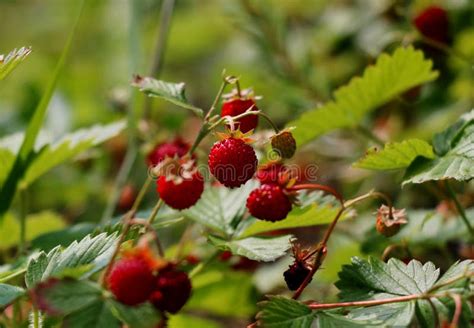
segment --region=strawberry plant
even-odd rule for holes
[[[452,85],[465,81],[465,70],[473,70],[472,48],[464,47],[464,40],[474,40],[461,23],[451,21],[450,7],[392,4],[372,17],[387,19],[394,35],[375,49],[362,48],[373,57],[356,72],[346,68],[344,84],[331,69],[331,55],[343,67],[343,57],[357,55],[345,42],[358,42],[370,32],[355,36],[346,30],[342,38],[325,44],[329,48],[293,55],[291,41],[312,23],[306,10],[283,4],[299,13],[281,11],[265,1],[239,1],[229,8],[260,56],[268,79],[249,89],[246,75],[233,68],[239,76],[222,73],[219,87],[200,81],[203,97],[197,97],[193,85],[159,78],[172,15],[180,9],[172,1],[164,0],[162,4],[157,46],[150,74],[138,75],[141,69],[135,62],[129,84],[130,94],[123,102],[115,102],[127,115],[106,124],[97,124],[51,138],[46,129],[56,90],[87,10],[94,10],[81,3],[77,17],[44,92],[34,108],[24,130],[0,138],[0,327],[380,327],[471,327],[473,323],[474,220],[472,180],[474,176],[474,117],[472,85],[467,86],[468,99],[454,100],[444,94],[448,88],[465,95]],[[35,55],[35,48],[23,47],[0,57],[0,88]],[[64,206],[38,206],[40,181],[52,184],[55,193],[66,195]],[[69,212],[68,202],[82,195],[81,180],[93,181],[95,192],[79,210]],[[133,51],[138,37],[138,22],[147,9],[134,2],[130,8],[130,36]],[[178,117],[189,125],[170,128],[161,117],[168,115]],[[57,167],[71,160],[82,170],[63,173]],[[284,115],[270,108],[284,102],[293,111]],[[334,23],[333,6],[318,15]],[[111,160],[94,171],[93,164],[105,156]],[[56,175],[67,180],[58,187],[53,184]],[[321,67],[317,59],[328,50]],[[134,50],[131,61],[141,58]],[[172,106],[168,113],[160,106]]]

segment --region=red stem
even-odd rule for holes
[[[289,191],[310,190],[321,190],[331,194],[338,199],[338,200],[341,204],[343,207],[344,202],[343,198],[336,190],[331,187],[325,185],[317,184],[299,184],[288,188]]]
[[[419,299],[425,297],[422,295],[410,295],[406,296],[402,296],[393,298],[377,300],[363,301],[346,302],[334,303],[327,303],[323,304],[317,303],[313,303],[308,305],[311,309],[316,310],[321,310],[337,308],[346,307],[351,307],[364,306],[366,307],[379,305],[392,303],[403,302]]]

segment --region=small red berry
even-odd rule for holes
[[[196,170],[191,177],[176,179],[165,176],[160,176],[157,181],[157,190],[162,200],[169,206],[178,210],[182,210],[193,206],[200,198],[204,189],[204,181],[202,175]]]
[[[422,11],[414,18],[413,23],[421,34],[428,38],[432,39],[441,43],[449,43],[449,21],[448,16],[446,10],[440,7],[436,6],[430,6]]]
[[[280,173],[284,171],[285,167],[280,163],[276,162],[272,162],[259,168],[256,174],[256,178],[263,184],[274,184],[279,183],[279,177]]]
[[[274,151],[277,152],[280,157],[285,158],[292,158],[296,151],[296,141],[290,131],[285,130],[275,135],[271,139],[271,144]]]
[[[301,262],[295,261],[284,273],[284,278],[287,285],[290,290],[297,290],[301,285],[311,270],[307,267]],[[310,282],[313,279],[311,278]]]
[[[190,279],[186,273],[182,271],[177,270],[172,266],[170,266],[161,270],[155,280],[155,290],[150,297],[150,302],[159,310],[168,312],[173,314],[178,312],[185,304],[190,297],[192,288]]]
[[[108,287],[120,303],[133,306],[147,301],[153,291],[155,280],[151,269],[144,260],[136,258],[128,258],[116,262],[107,278]]]
[[[181,157],[185,155],[190,149],[190,145],[186,142],[181,139],[182,138],[177,137],[172,142],[166,142],[159,144],[148,154],[147,158],[147,162],[149,166],[154,166],[158,164],[167,157],[171,157],[172,158],[176,156]]]
[[[229,260],[233,255],[231,251],[223,251],[219,256],[219,260],[224,262]]]
[[[247,207],[250,213],[251,214],[258,219],[269,221],[278,221],[286,218],[292,207],[291,201],[280,186],[275,184],[265,184],[260,187],[252,191],[247,199]]]
[[[230,137],[215,143],[209,154],[208,164],[211,172],[217,180],[225,186],[231,188],[239,187],[240,186],[252,178],[256,171],[258,161],[254,150],[251,146],[247,144],[241,139]]]
[[[256,111],[258,110],[253,99],[238,98],[234,98],[224,102],[222,107],[221,116],[236,116],[245,112],[252,107],[252,111]],[[241,118],[237,121],[239,130],[244,133],[246,133],[256,128],[258,124],[258,115],[249,115]]]

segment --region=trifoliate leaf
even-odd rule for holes
[[[210,235],[209,240],[210,242],[220,249],[230,251],[235,255],[240,255],[248,258],[252,260],[267,262],[274,261],[278,258],[284,256],[287,250],[291,247],[290,240],[292,236],[288,235],[274,238],[259,238],[253,237],[237,240],[226,241],[220,238]]]
[[[190,104],[186,98],[185,93],[185,83],[172,83],[159,80],[149,77],[143,77],[136,75],[132,82],[132,86],[136,87],[147,95],[151,97],[158,97],[179,106],[193,111],[196,115],[201,116],[203,115],[203,110]]]
[[[376,148],[372,148],[368,150],[365,156],[352,165],[355,167],[374,170],[390,170],[406,168],[419,156],[431,159],[434,158],[433,148],[425,141],[417,139],[410,139],[396,143],[387,143],[383,149],[379,150]]]
[[[298,119],[287,124],[295,127],[293,134],[299,145],[304,144],[330,131],[340,128],[356,126],[368,112],[389,101],[398,95],[418,85],[435,79],[439,73],[432,70],[432,61],[424,59],[422,52],[411,47],[400,47],[391,55],[383,54],[379,56],[375,65],[368,67],[361,77],[353,78],[348,85],[342,87],[335,92],[333,100],[314,110],[305,113]]]
[[[100,328],[104,327],[111,328],[118,328],[122,326],[119,321],[112,313],[109,304],[103,300],[99,300],[83,308],[78,311],[72,313],[64,318],[64,326],[70,328],[81,328],[85,327],[92,328]]]
[[[86,277],[95,272],[103,268],[108,262],[116,246],[117,238],[117,234],[108,235],[104,233],[92,238],[88,235],[80,241],[73,242],[70,246],[63,250],[59,246],[51,250],[49,253],[41,252],[34,258],[30,260],[25,277],[26,285],[31,288],[39,282],[44,280],[53,275],[58,275],[63,269],[78,267],[89,264],[93,264],[93,268],[82,277]]]
[[[6,55],[0,55],[0,80],[2,80],[14,70],[18,64],[22,62],[31,52],[31,47],[23,47],[19,49],[15,49],[5,56]]]
[[[471,180],[474,176],[474,109],[471,112],[462,116],[459,121],[445,131],[435,136],[433,144],[434,144],[436,152],[439,156],[431,160],[419,158],[408,167],[403,185],[409,183],[422,183],[426,181],[434,180],[455,179],[461,181]]]

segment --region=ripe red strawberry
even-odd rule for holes
[[[204,181],[202,176],[197,170],[189,177],[184,178],[182,177],[177,179],[167,176],[160,176],[157,181],[157,190],[162,200],[169,206],[178,210],[182,210],[193,206],[200,198],[204,189]]]
[[[132,206],[134,202],[137,195],[137,192],[133,185],[129,184],[126,184],[122,190],[118,203],[118,207],[121,211],[125,211],[130,209]]]
[[[191,282],[187,274],[174,268],[174,266],[170,265],[160,271],[155,281],[155,290],[151,295],[149,300],[158,310],[165,311],[173,314],[178,312],[185,304],[191,295],[191,288],[192,290]]]
[[[257,111],[258,109],[255,104],[254,100],[250,98],[249,99],[241,98],[234,98],[224,102],[222,107],[221,116],[236,116],[242,114],[252,107],[252,111]],[[256,128],[258,124],[258,115],[250,115],[240,119],[237,121],[239,130],[244,133],[248,132]]]
[[[414,18],[413,23],[416,27],[420,33],[426,37],[442,43],[449,43],[449,21],[448,16],[446,10],[440,7],[436,6],[430,6],[422,11]]]
[[[161,143],[155,146],[155,148],[148,154],[147,158],[147,162],[149,166],[154,166],[161,162],[161,161],[167,157],[173,158],[175,156],[181,157],[185,155],[190,149],[190,145],[184,141],[179,137],[178,137],[173,140],[174,141]]]
[[[258,219],[269,221],[278,221],[286,218],[292,207],[291,201],[280,186],[275,184],[265,184],[260,187],[252,191],[247,199],[247,207],[250,213],[251,214]]]
[[[275,162],[271,162],[259,168],[256,174],[256,178],[263,184],[270,184],[274,183],[274,184],[279,182],[279,174],[284,171],[284,167],[281,163]]]
[[[138,258],[129,258],[127,259],[123,259],[116,262],[107,278],[108,287],[120,303],[132,306],[147,301],[153,291],[155,280],[151,269],[146,262]]]
[[[301,285],[311,270],[307,267],[302,262],[296,261],[284,272],[284,278],[287,285],[290,290],[297,290]],[[311,278],[310,282],[313,279]]]
[[[210,171],[217,180],[225,186],[231,188],[239,187],[240,186],[252,178],[255,173],[258,163],[256,155],[254,150],[251,146],[247,144],[241,139],[230,137],[215,143],[210,151],[209,156],[208,163]]]
[[[280,157],[285,158],[292,158],[296,151],[296,141],[293,136],[291,132],[287,130],[284,130],[279,133],[275,135],[271,138],[271,144],[274,151],[277,152]]]

